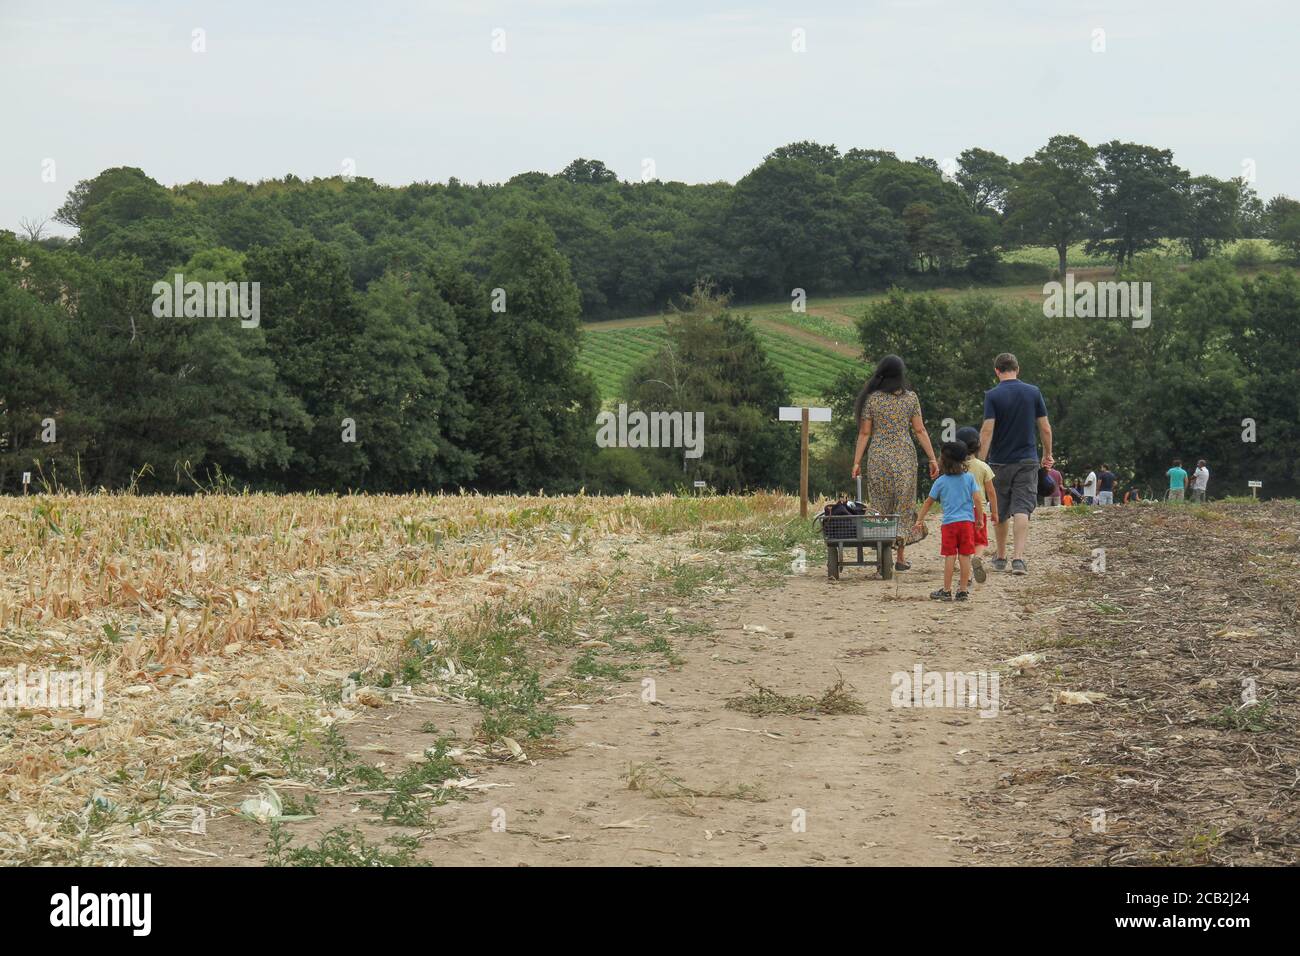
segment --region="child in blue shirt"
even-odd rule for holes
[[[933,600],[953,601],[952,584],[955,564],[960,564],[960,581],[955,600],[968,601],[972,558],[976,550],[976,527],[982,523],[984,507],[983,496],[973,475],[964,466],[970,450],[964,443],[947,441],[941,448],[940,475],[933,483],[928,496],[921,509],[913,531],[919,535],[926,517],[934,504],[939,501],[942,509],[941,554],[945,559],[944,586],[929,595]]]

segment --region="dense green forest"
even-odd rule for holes
[[[804,142],[780,148],[734,185],[619,181],[600,161],[576,160],[558,174],[524,173],[503,184],[422,183],[391,188],[360,178],[162,186],[136,168],[113,168],[75,186],[55,218],[78,229],[72,240],[0,232],[0,491],[13,493],[24,470],[42,487],[171,489],[205,487],[393,491],[417,488],[658,490],[701,477],[723,491],[790,483],[791,430],[770,420],[791,389],[733,302],[903,287],[867,309],[859,328],[866,361],[895,350],[910,360],[929,415],[974,421],[991,356],[1011,346],[1049,394],[1063,455],[1098,456],[1137,475],[1156,475],[1169,454],[1211,459],[1267,480],[1270,491],[1296,487],[1298,420],[1293,388],[1300,305],[1291,273],[1242,276],[1222,260],[1220,249],[1239,238],[1266,238],[1290,255],[1300,255],[1300,203],[1280,195],[1264,203],[1247,182],[1191,175],[1165,150],[1117,141],[1093,147],[1061,135],[1020,163],[974,148],[950,164]],[[706,411],[706,454],[684,469],[680,452],[594,447],[597,387],[578,367],[580,323],[674,306],[681,310],[618,392],[641,406]],[[923,293],[930,286],[1042,280],[1050,270],[1001,259],[1016,246],[1049,246],[1062,270],[1078,245],[1156,286],[1156,322],[1143,332],[1104,320],[1046,320],[1040,310],[975,297],[951,301]],[[261,321],[157,316],[153,283],[177,273],[190,282],[258,282]],[[1152,254],[1174,240],[1194,263],[1182,272]],[[1244,417],[1259,421],[1259,444],[1238,448]],[[841,409],[866,369],[834,390]],[[663,380],[678,370],[670,398],[645,384]],[[831,470],[844,449],[821,449]]]

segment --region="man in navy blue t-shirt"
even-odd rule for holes
[[[1053,466],[1051,429],[1044,400],[1037,386],[1019,381],[1019,364],[1013,353],[1001,353],[995,360],[994,368],[999,384],[985,393],[980,457],[992,468],[1000,522],[995,526],[997,551],[993,566],[995,570],[1007,570],[1006,547],[1009,519],[1014,526],[1012,573],[1028,573],[1024,558],[1028,541],[1029,519],[1037,502],[1039,460],[1036,440],[1041,437],[1043,449],[1041,465],[1050,470]]]

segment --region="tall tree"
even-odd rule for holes
[[[567,264],[557,250],[553,234],[539,223],[520,220],[506,224],[494,238],[486,288],[490,308],[483,326],[466,328],[474,377],[470,393],[475,415],[470,444],[481,459],[476,482],[480,488],[501,490],[546,489],[561,490],[576,487],[578,472],[575,465],[594,450],[594,417],[598,401],[594,382],[577,368],[580,322],[579,297]]]
[[[1187,179],[1182,185],[1184,212],[1181,235],[1193,260],[1203,260],[1219,250],[1223,244],[1240,236],[1239,214],[1241,207],[1240,186],[1237,180],[1219,180],[1208,175]]]
[[[328,487],[357,488],[365,486],[370,465],[366,415],[372,408],[362,367],[354,354],[368,347],[366,323],[341,254],[320,242],[309,241],[271,249],[258,247],[248,254],[245,267],[250,280],[260,283],[261,325],[281,381],[307,414],[287,432],[293,452],[285,483],[292,488]]]
[[[980,213],[987,211],[999,213],[1003,210],[1007,194],[1015,181],[1011,165],[1008,159],[994,152],[979,148],[969,148],[958,156],[958,169],[955,178],[974,211]]]
[[[1045,243],[1056,250],[1058,258],[1058,276],[1066,275],[1069,246],[1087,237],[1098,208],[1095,190],[1097,177],[1096,154],[1092,147],[1076,136],[1057,135],[1016,168],[1017,184],[1009,191],[1006,202],[1008,231],[1023,243]]]
[[[1136,254],[1159,246],[1164,239],[1183,234],[1186,215],[1184,196],[1188,174],[1174,163],[1172,152],[1138,144],[1112,141],[1099,146],[1096,153],[1101,168],[1097,178],[1098,204],[1095,231],[1087,243],[1088,251],[1104,253],[1115,260],[1117,268],[1131,262]]]

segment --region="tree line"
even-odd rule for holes
[[[524,172],[501,184],[421,183],[392,188],[361,177],[193,183],[166,189],[137,168],[113,168],[75,186],[54,218],[79,230],[71,244],[93,258],[135,257],[156,274],[207,250],[240,251],[315,240],[336,251],[358,293],[389,270],[416,272],[452,264],[484,279],[494,237],[504,224],[520,219],[542,222],[554,235],[578,290],[582,315],[589,320],[653,312],[690,293],[697,279],[708,276],[740,301],[789,296],[796,287],[813,294],[968,281],[1037,280],[1042,270],[1001,262],[1003,251],[1026,244],[1056,248],[1062,274],[1068,266],[1068,249],[1078,243],[1123,265],[1165,240],[1178,240],[1197,261],[1237,238],[1274,238],[1300,256],[1300,202],[1279,195],[1264,203],[1247,180],[1195,176],[1175,163],[1171,151],[1117,140],[1093,147],[1075,136],[1059,135],[1019,163],[984,148],[968,148],[953,160],[901,159],[890,151],[799,142],[780,147],[734,184],[622,181],[599,160],[576,159],[558,173]]]

